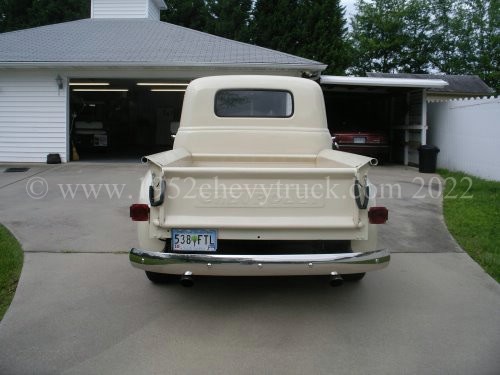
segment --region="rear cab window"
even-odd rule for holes
[[[294,110],[293,97],[291,92],[283,90],[266,90],[244,89],[231,89],[229,90],[221,90],[216,93],[214,110],[217,117],[248,117],[271,118],[287,118],[292,116]]]

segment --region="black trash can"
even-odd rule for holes
[[[419,147],[419,172],[424,173],[436,173],[437,158],[437,154],[441,151],[438,147],[430,145],[423,145]]]
[[[61,163],[61,159],[59,154],[57,153],[51,153],[47,155],[47,164],[59,164]]]

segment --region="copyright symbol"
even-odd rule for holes
[[[40,199],[45,197],[48,192],[48,184],[46,180],[44,178],[40,177],[31,177],[27,182],[26,187],[26,191],[29,197],[33,199]]]

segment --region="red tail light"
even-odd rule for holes
[[[370,224],[385,224],[388,219],[388,209],[385,207],[371,207],[368,212],[368,216]]]
[[[132,204],[130,207],[130,216],[133,221],[149,221],[149,206],[146,204]]]

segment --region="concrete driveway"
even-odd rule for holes
[[[112,164],[75,163],[58,166],[34,166],[26,173],[0,173],[0,211],[2,215],[0,222],[8,227],[21,242],[26,252],[124,252],[137,243],[134,223],[129,218],[129,206],[136,201],[141,177],[145,174],[145,165],[120,163]]]
[[[20,240],[26,252],[23,272],[13,304],[0,324],[0,374],[207,374],[261,373],[410,374],[498,374],[500,370],[500,287],[456,245],[444,226],[441,213],[441,199],[437,198],[439,185],[433,175],[420,175],[414,168],[376,167],[371,181],[386,197],[378,201],[390,208],[390,222],[381,228],[380,241],[395,253],[388,269],[370,274],[361,282],[332,290],[322,278],[202,279],[191,290],[175,285],[156,286],[148,282],[143,273],[130,267],[124,251],[136,244],[135,227],[128,219],[128,208],[137,194],[139,178],[145,171],[140,164],[95,164],[75,163],[56,167],[36,166],[24,173],[10,174],[0,173],[0,221],[9,227]],[[72,198],[64,195],[61,186],[92,183],[105,191],[94,196],[78,189]],[[119,197],[110,198],[105,184],[124,188]],[[393,193],[392,200],[382,184],[401,185],[401,194]],[[49,191],[43,196],[44,184],[40,177],[46,181]]]

